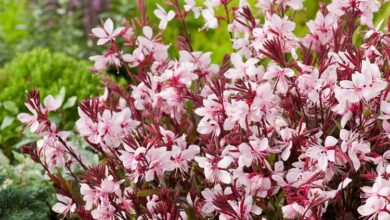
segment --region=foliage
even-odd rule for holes
[[[85,53],[89,53],[87,42],[87,35],[85,34],[84,25],[83,9],[81,5],[81,1],[61,1],[39,0],[29,0],[28,9],[32,11],[26,13],[29,15],[29,20],[27,24],[29,34],[31,35],[31,39],[26,42],[27,48],[32,49],[36,47],[50,48],[53,51],[58,51],[77,58],[85,57]]]
[[[91,20],[87,18],[92,17],[94,18],[92,25],[94,25],[99,21],[95,19],[96,14],[108,9],[103,3],[108,1],[98,1],[99,6],[89,6],[97,1],[73,1],[63,0],[59,1],[43,0],[5,0],[0,2],[0,65],[12,59],[17,53],[29,51],[37,47],[42,47],[49,48],[54,51],[59,51],[76,58],[87,57],[95,52],[91,46],[91,41],[88,41],[88,33],[84,30],[89,29]]]
[[[51,193],[46,187],[42,187],[35,189],[30,188],[32,187],[10,187],[5,189],[0,189],[0,219],[9,220],[29,220],[33,219],[40,220],[45,220],[50,219],[50,205],[45,202]]]
[[[0,65],[5,62],[12,58],[16,51],[23,50],[25,45],[20,42],[31,40],[30,36],[27,29],[28,15],[27,17],[26,10],[27,0],[4,0],[0,2]]]
[[[59,115],[66,118],[70,121],[74,121],[77,114],[76,109],[71,109],[77,102],[92,95],[97,93],[99,85],[99,77],[88,72],[88,64],[84,62],[73,59],[61,53],[53,53],[46,49],[38,49],[28,52],[20,54],[12,61],[4,66],[0,71],[0,87],[2,88],[0,92],[0,117],[1,127],[0,144],[7,156],[11,156],[10,151],[12,146],[17,143],[21,136],[21,130],[15,120],[16,115],[18,114],[19,110],[23,108],[24,99],[22,94],[31,89],[39,87],[44,94],[58,94],[58,96],[64,104],[63,109],[71,108],[65,112],[60,112]],[[62,125],[69,129],[72,128],[72,123]]]

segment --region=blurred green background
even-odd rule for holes
[[[38,138],[25,130],[16,119],[16,115],[25,110],[24,103],[24,96],[29,89],[39,88],[43,96],[50,94],[55,95],[63,101],[63,106],[52,118],[63,130],[74,130],[74,123],[77,119],[77,103],[81,100],[100,93],[102,88],[99,83],[99,76],[89,73],[88,68],[93,64],[87,60],[89,56],[99,54],[104,51],[104,47],[96,47],[93,40],[88,38],[91,29],[99,24],[101,19],[112,18],[117,27],[123,18],[131,19],[138,15],[136,8],[136,0],[0,0],[0,219],[54,219],[58,217],[49,210],[54,201],[54,188],[43,179],[42,172],[31,160],[20,153],[20,147],[34,141]],[[187,23],[191,36],[192,45],[195,50],[212,51],[212,61],[220,64],[224,54],[233,52],[227,31],[217,31],[212,30],[199,32],[203,24],[203,18],[195,20],[191,14],[187,19]],[[302,37],[307,33],[306,21],[314,18],[319,6],[319,0],[307,0],[303,3],[307,9],[287,14],[293,17],[297,25],[295,32],[297,36]],[[172,21],[163,36],[166,43],[171,45],[170,52],[172,56],[178,56],[174,49],[177,43],[176,38],[181,29],[178,21]],[[157,30],[158,21],[153,14],[156,2],[164,6],[163,0],[147,0],[148,12],[152,26]],[[374,23],[378,23],[382,19],[388,20],[390,12],[390,6],[388,2],[375,17]],[[126,83],[126,77],[114,73],[106,73],[114,79]],[[86,145],[80,140],[73,138],[83,149]],[[238,0],[234,0],[231,5],[237,5]],[[219,15],[223,14],[223,10],[215,12]],[[89,155],[92,161],[97,159]],[[224,22],[220,26],[227,27]]]

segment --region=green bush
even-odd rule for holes
[[[88,63],[76,60],[60,53],[53,53],[46,49],[39,48],[32,51],[17,55],[10,63],[5,65],[3,69],[0,69],[0,109],[0,146],[8,157],[12,156],[10,153],[11,149],[21,138],[22,130],[20,124],[16,119],[16,115],[21,111],[25,111],[24,102],[24,95],[28,90],[39,87],[42,97],[51,94],[56,95],[63,100],[62,110],[75,106],[77,101],[91,96],[98,93],[99,81],[99,77],[88,72]],[[65,117],[68,124],[60,125],[63,129],[72,129],[77,116],[77,109],[73,108],[65,111],[59,111],[61,118]]]
[[[27,0],[1,0],[0,3],[0,65],[7,61],[12,59],[16,51],[21,51],[26,46],[24,42],[31,40],[31,36],[28,32],[27,27],[28,29],[28,14],[24,12],[26,12],[27,4]]]

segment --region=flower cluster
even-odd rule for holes
[[[381,22],[374,28],[373,17],[380,7],[380,3],[373,0],[334,0],[328,5],[322,5],[314,20],[307,22],[309,33],[301,38],[294,35],[295,25],[289,12],[303,9],[303,0],[257,0],[255,4],[242,0],[236,6],[231,0],[205,0],[201,6],[195,0],[167,1],[165,8],[158,4],[154,14],[161,21],[157,28],[149,26],[145,3],[139,0],[140,17],[130,21],[123,21],[123,27],[114,28],[113,22],[109,18],[99,27],[92,29],[92,37],[97,38],[97,45],[108,47],[104,54],[91,57],[95,64],[91,71],[98,73],[113,68],[127,73],[130,79],[129,85],[121,86],[104,78],[105,91],[103,95],[83,101],[78,108],[80,118],[75,125],[78,133],[101,158],[99,164],[86,164],[74,145],[67,139],[67,132],[60,131],[47,115],[61,106],[52,96],[45,97],[42,107],[38,91],[34,90],[28,95],[26,105],[32,114],[21,113],[18,118],[42,138],[33,146],[27,146],[22,149],[44,167],[47,175],[57,185],[59,202],[52,209],[64,216],[73,213],[84,219],[242,219],[320,219],[329,217],[347,218],[351,216],[385,220],[390,219],[390,98],[388,94],[390,77],[390,26],[383,28]],[[229,32],[234,53],[225,55],[220,64],[212,63],[211,52],[194,51],[186,19],[187,15],[205,19],[200,30],[217,29],[225,21],[228,28],[217,30]],[[162,34],[174,19],[183,25],[177,39],[178,57],[171,57],[167,50],[172,46],[163,43]],[[356,43],[354,35],[361,36],[361,43]]]

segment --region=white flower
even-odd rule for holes
[[[175,12],[172,10],[171,10],[168,12],[158,4],[157,5],[158,9],[154,10],[154,13],[160,20],[159,28],[162,30],[165,30],[168,23],[170,21],[175,17]]]
[[[195,0],[184,0],[185,3],[184,8],[186,12],[192,11],[194,14],[195,19],[199,18],[201,9],[200,7],[196,6],[196,4]]]
[[[114,28],[112,20],[109,17],[105,22],[103,28],[98,27],[92,29],[92,33],[97,37],[99,38],[97,45],[103,45],[110,41],[115,39],[124,29],[124,27],[119,27],[114,30]]]
[[[230,184],[231,180],[231,176],[229,172],[225,170],[225,169],[229,167],[233,160],[231,157],[227,156],[219,160],[215,157],[211,155],[207,154],[206,153],[206,157],[195,157],[195,161],[197,162],[200,167],[204,169],[204,171],[206,179],[212,182],[221,182],[226,184]]]
[[[334,146],[337,145],[338,141],[337,139],[331,136],[328,136],[325,141],[325,146],[320,146],[322,145],[310,147],[306,152],[306,155],[313,159],[318,160],[318,166],[321,170],[325,171],[328,167],[328,161],[335,162],[335,151]]]
[[[72,199],[66,196],[65,196],[58,194],[57,193],[57,197],[60,202],[56,203],[52,208],[53,211],[60,214],[65,215],[69,213],[73,213],[74,212],[76,208],[76,204],[74,203],[73,203]]]
[[[205,23],[202,29],[216,29],[218,26],[218,20],[215,16],[214,11],[212,8],[209,8],[202,10],[202,16],[205,20]]]

